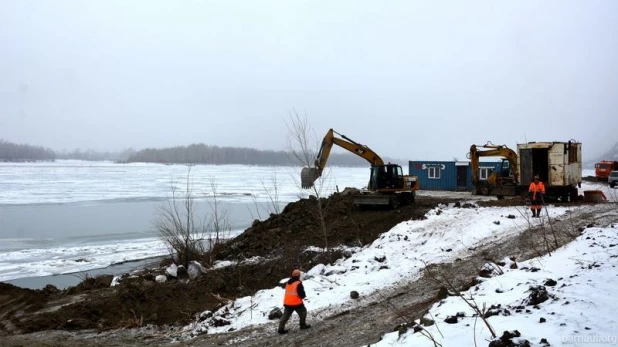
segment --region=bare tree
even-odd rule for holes
[[[173,181],[172,184],[172,196],[168,200],[167,205],[158,207],[158,212],[155,227],[160,237],[167,246],[171,256],[176,264],[188,267],[190,261],[199,259],[203,253],[204,249],[202,241],[206,232],[204,220],[196,220],[195,207],[195,197],[192,190],[191,173],[191,167],[189,167],[184,191],[180,193]]]
[[[315,166],[314,162],[317,156],[319,147],[318,142],[312,134],[306,115],[299,115],[295,110],[289,114],[289,120],[285,123],[288,129],[287,150],[292,164],[311,168]],[[311,186],[312,195],[309,199],[315,202],[315,207],[309,211],[315,218],[319,225],[323,238],[323,246],[325,251],[329,250],[327,216],[328,208],[326,200],[322,198],[322,193],[328,174],[322,174],[317,178],[316,183]],[[300,183],[298,187],[303,187]]]
[[[281,204],[279,192],[279,184],[277,176],[277,172],[275,168],[268,180],[260,177],[260,182],[262,187],[262,191],[264,192],[267,199],[266,204],[266,212],[269,214],[273,213],[276,214],[281,214]],[[248,207],[249,212],[254,220],[257,219],[262,220],[261,210],[262,210],[256,196],[252,194],[253,207],[255,210],[255,216],[252,210]]]
[[[205,239],[208,246],[208,252],[207,252],[204,260],[209,264],[213,262],[216,255],[219,251],[220,246],[230,237],[231,231],[231,227],[229,219],[229,212],[226,207],[220,203],[216,182],[213,178],[210,183],[210,193],[213,195],[204,195],[209,205],[209,213],[207,213],[207,223]]]

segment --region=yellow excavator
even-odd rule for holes
[[[505,145],[495,145],[490,142],[484,145],[473,145],[470,147],[469,158],[471,162],[472,176],[472,181],[474,188],[474,193],[478,195],[497,195],[498,197],[515,195],[519,194],[519,175],[517,163],[517,153]],[[499,165],[500,170],[495,170],[487,176],[487,180],[480,180],[479,174],[480,174],[479,165],[480,157],[489,157],[496,156],[503,157],[501,165]]]
[[[413,203],[415,199],[415,192],[418,188],[416,176],[404,175],[401,165],[387,163],[386,165],[380,156],[367,146],[356,142],[330,128],[323,140],[313,167],[304,167],[301,172],[301,184],[304,189],[308,189],[314,186],[314,182],[322,175],[332,148],[335,144],[367,160],[371,164],[370,178],[367,187],[358,194],[354,195],[354,202],[358,207],[371,206],[388,206],[395,208]],[[341,136],[336,138],[335,134]]]

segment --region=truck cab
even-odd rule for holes
[[[610,161],[602,160],[604,161],[597,162],[595,165],[595,177],[596,177],[598,181],[603,181],[608,180],[608,178],[611,172],[615,170],[618,170],[618,161]]]

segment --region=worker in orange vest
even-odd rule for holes
[[[532,217],[536,217],[536,218],[540,217],[541,210],[544,200],[545,188],[543,182],[541,182],[538,175],[535,175],[533,182],[530,183],[529,188],[529,192],[531,200],[531,205]]]
[[[303,300],[306,296],[303,285],[300,279],[301,272],[297,269],[292,271],[292,276],[285,285],[284,304],[284,313],[280,320],[278,331],[279,334],[285,334],[289,330],[285,330],[285,326],[294,311],[298,314],[300,321],[300,329],[307,329],[311,327],[310,325],[306,324],[307,311],[304,305]]]

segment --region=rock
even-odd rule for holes
[[[494,221],[493,223],[497,225],[500,225],[500,221]]]
[[[158,283],[163,283],[167,281],[167,276],[163,275],[158,275],[155,277],[155,281]]]
[[[512,331],[504,331],[503,335],[499,338],[494,340],[489,343],[489,347],[530,347],[531,345],[529,341],[520,338],[521,334],[516,330]],[[512,340],[515,339],[515,341]]]
[[[546,286],[554,286],[558,283],[555,280],[551,279],[547,279],[545,283],[543,284]]]
[[[458,320],[457,316],[449,316],[443,321],[449,324],[455,324],[459,321]]]
[[[542,317],[541,317],[539,321],[539,323],[545,323],[546,321],[546,319]]]
[[[55,286],[51,284],[47,284],[43,289],[43,293],[47,295],[52,294],[54,294],[60,292],[60,290]]]
[[[420,324],[422,324],[424,326],[431,326],[435,324],[435,322],[434,320],[427,317],[422,317],[420,320]]]
[[[486,310],[484,314],[484,318],[488,318],[488,317],[501,315],[503,316],[507,316],[511,315],[510,311],[504,308],[502,308],[500,304],[496,305],[492,305]]]
[[[176,264],[171,264],[166,270],[166,274],[167,274],[172,277],[176,278],[177,276],[177,270],[178,268]]]
[[[545,287],[543,286],[531,286],[529,290],[530,292],[528,298],[524,299],[525,305],[537,305],[544,302],[549,299],[549,295]]]
[[[374,257],[374,258],[376,261],[381,263],[385,261],[386,260],[386,256],[383,256],[379,257]]]
[[[485,278],[489,278],[497,276],[501,274],[498,266],[491,263],[485,263],[479,272],[479,276]]]
[[[359,189],[351,187],[346,187],[341,193],[341,195],[345,195],[343,196],[350,195],[357,195],[361,193]]]
[[[203,321],[212,317],[213,316],[213,312],[208,310],[201,313],[200,313],[199,317],[199,321]]]
[[[510,264],[509,268],[512,269],[517,269],[518,267],[517,263],[515,262],[514,262]]]
[[[278,307],[273,309],[269,312],[268,317],[269,320],[273,320],[281,318],[283,314],[280,308],[279,309]]]
[[[189,265],[187,271],[189,278],[189,279],[193,280],[196,278],[201,276],[205,271],[205,270],[200,263],[193,261],[189,263]]]
[[[331,266],[326,269],[329,270],[324,273],[325,276],[329,276],[339,274],[343,274],[347,272],[347,268],[338,266]]]
[[[101,275],[96,277],[95,282],[95,287],[98,288],[106,288],[110,287],[115,276],[111,275]]]
[[[356,291],[351,291],[350,294],[350,298],[353,299],[358,299],[359,297],[359,293]]]
[[[511,219],[515,219],[517,217],[514,215],[510,214],[505,218]]]
[[[211,325],[215,327],[219,327],[229,325],[231,324],[231,322],[221,317],[217,317],[212,320]]]
[[[551,346],[549,342],[548,342],[546,338],[542,338],[539,343],[544,347],[547,346]]]
[[[307,272],[303,275],[305,275],[305,278],[310,278],[315,276],[322,275],[324,274],[326,270],[326,266],[323,264],[317,264]]]
[[[179,281],[185,281],[189,279],[189,275],[186,268],[182,265],[181,265],[177,267],[177,276],[176,276]]]
[[[449,296],[449,292],[447,288],[443,286],[443,287],[440,288],[436,296],[436,300],[441,300]]]

